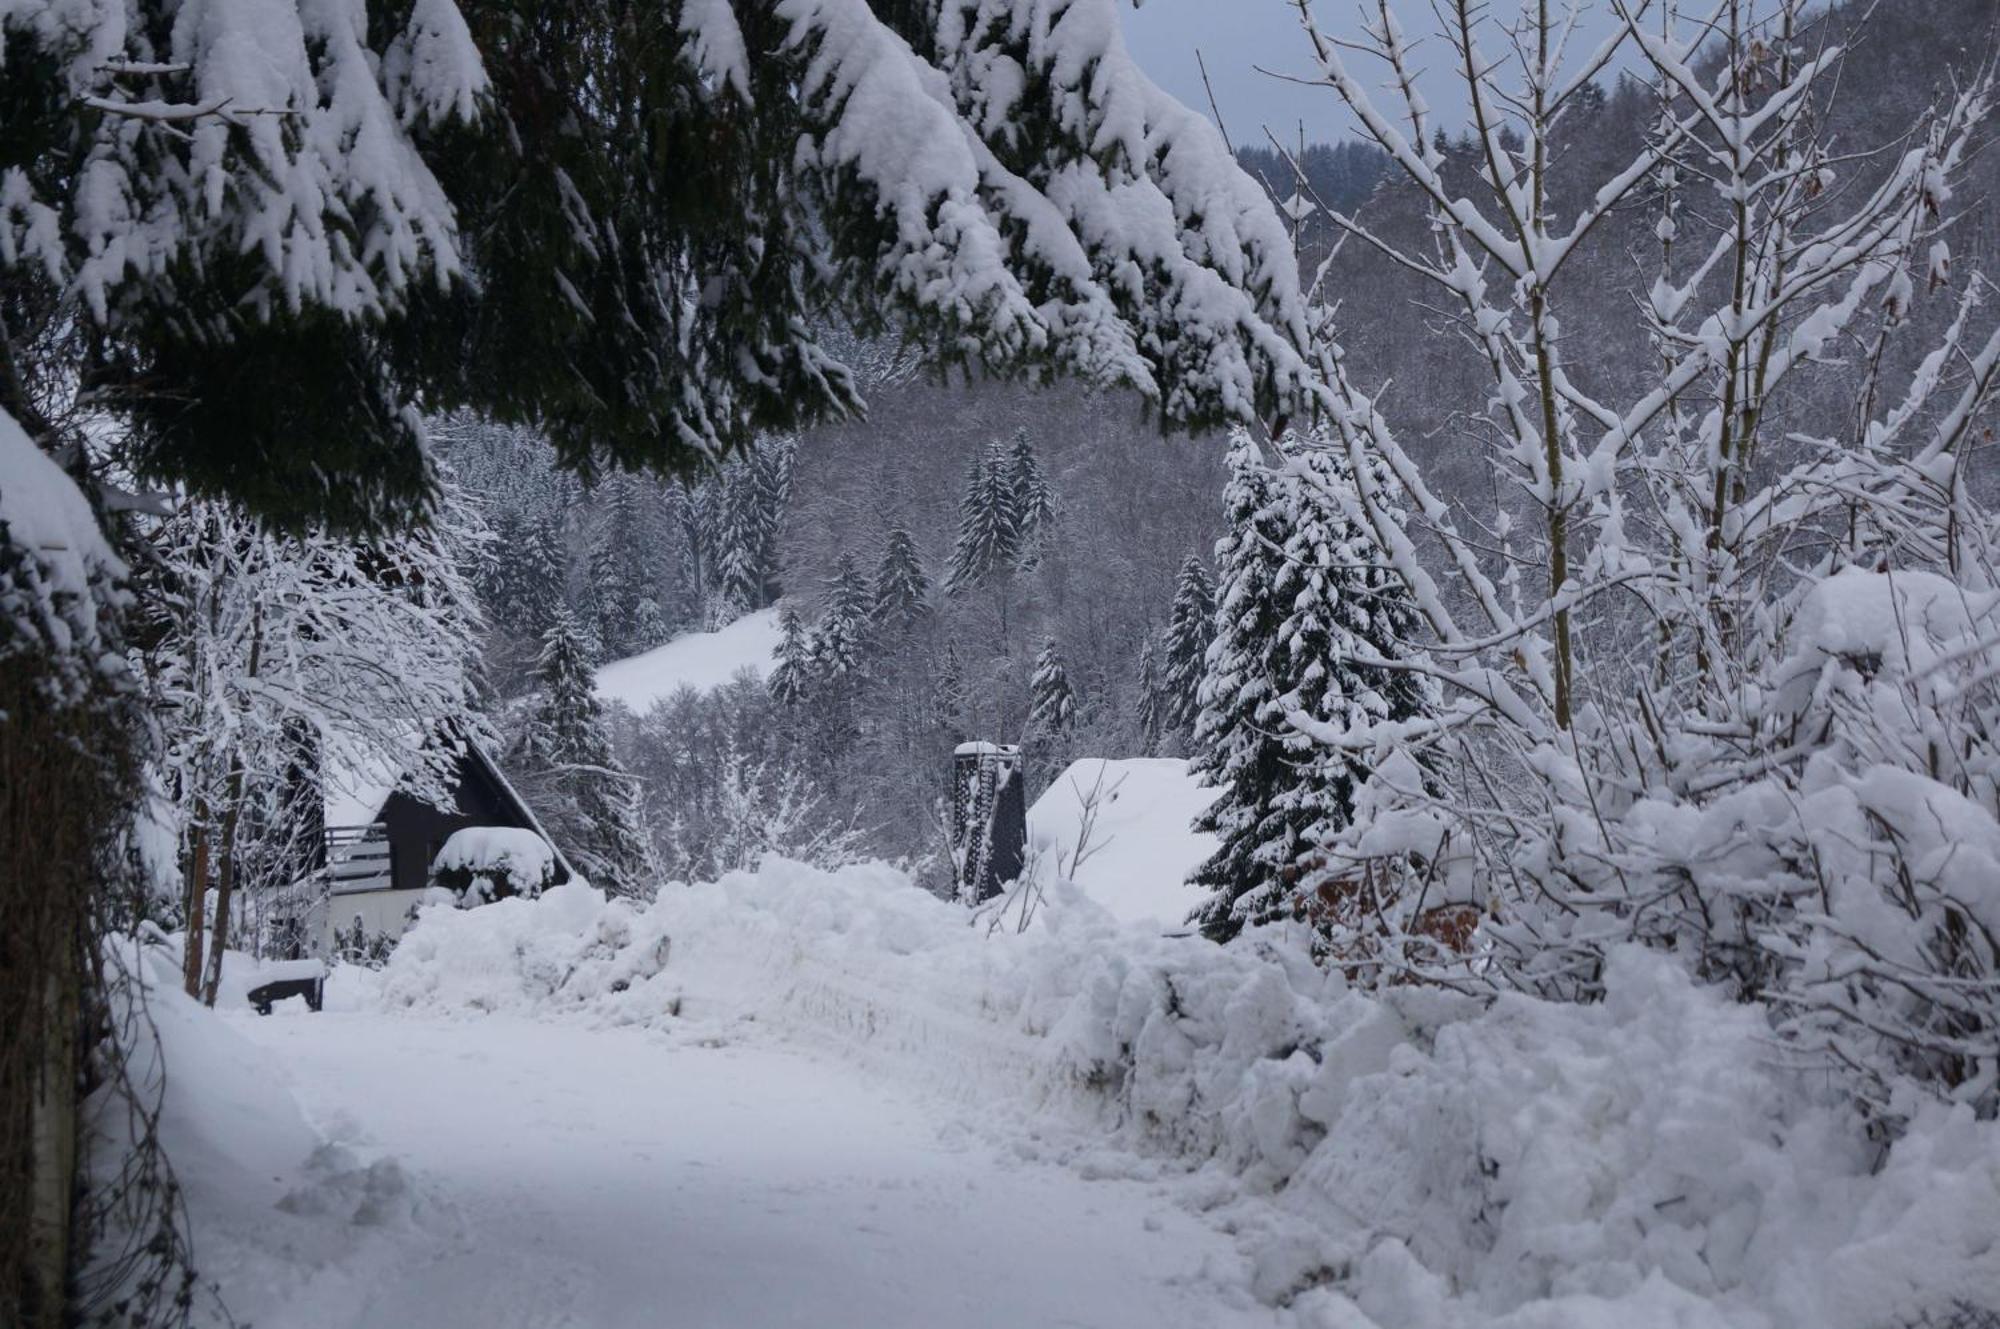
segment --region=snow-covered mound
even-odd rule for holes
[[[723,1042],[746,1030],[785,1036],[976,1107],[978,1117],[1098,1173],[1161,1178],[1241,1238],[1246,1289],[1316,1327],[1767,1326],[1771,1329],[1882,1329],[2000,1302],[2000,1129],[1962,1109],[1917,1106],[1907,1135],[1886,1152],[1862,1137],[1819,1081],[1776,1066],[1761,1016],[1690,982],[1668,956],[1633,948],[1614,953],[1604,1003],[1584,1008],[1510,997],[1490,1006],[1411,989],[1380,998],[1347,990],[1281,931],[1254,932],[1229,947],[1116,922],[1060,883],[1043,928],[997,934],[878,864],[829,873],[770,859],[762,868],[632,906],[575,886],[464,913],[428,912],[392,957],[381,991],[390,1005],[522,1012],[641,1024]]]
[[[1163,758],[1112,759],[1088,758],[1073,763],[1044,791],[1027,814],[1029,846],[1035,851],[1035,867],[1043,883],[1068,876],[1085,896],[1121,921],[1178,927],[1200,901],[1199,891],[1185,884],[1190,873],[1220,847],[1216,837],[1192,830],[1192,820],[1212,803],[1221,791],[1200,786],[1183,760]]]
[[[596,680],[598,694],[605,699],[620,702],[641,713],[686,686],[705,693],[725,685],[746,668],[761,676],[768,672],[781,639],[775,607],[747,615],[714,632],[688,633],[647,652],[600,667]]]
[[[343,1325],[341,1308],[359,1304],[378,1271],[412,1256],[436,1258],[452,1236],[422,1184],[412,1181],[393,1157],[366,1157],[366,1145],[309,1119],[284,1072],[237,1028],[234,1021],[259,1019],[239,1006],[244,985],[300,971],[296,962],[259,962],[231,951],[218,1010],[206,1009],[180,991],[180,939],[151,932],[144,941],[122,941],[115,968],[128,979],[112,990],[113,1002],[143,1002],[143,1017],[117,1021],[128,1048],[130,1084],[141,1105],[157,1111],[158,1132],[195,1234],[199,1280],[191,1313],[193,1324]],[[136,1129],[122,1100],[102,1089],[89,1103],[94,1168],[117,1168]],[[152,1232],[120,1233],[117,1217],[99,1252],[113,1255],[124,1240],[148,1240]],[[217,1286],[229,1287],[227,1315],[213,1297]]]

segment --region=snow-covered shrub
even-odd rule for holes
[[[534,898],[555,882],[556,857],[548,842],[534,830],[512,827],[466,827],[454,832],[440,848],[431,866],[430,884],[452,891],[462,909],[512,896]]]
[[[1656,881],[1668,936],[1698,947],[1701,973],[1726,980],[1742,995],[1768,1000],[1786,1039],[1861,1072],[1874,1108],[1892,1112],[1890,1071],[1905,1071],[1990,1115],[2000,1108],[2000,746],[2000,663],[1988,627],[2000,594],[1927,572],[1874,572],[1850,567],[1807,587],[1771,661],[1745,696],[1742,739],[1705,735],[1703,764],[1726,781],[1711,798],[1650,796],[1635,802],[1618,826],[1623,857]]]
[[[2000,911],[1995,911],[1994,642],[1978,625],[1993,603],[2000,532],[1969,469],[2000,373],[2000,334],[1980,307],[1992,284],[1951,261],[1952,195],[1993,97],[1988,74],[1973,75],[1864,169],[1842,139],[1841,46],[1849,19],[1791,0],[1745,0],[1708,29],[1669,7],[1658,33],[1629,18],[1589,60],[1628,58],[1652,85],[1648,129],[1584,190],[1559,201],[1541,166],[1561,149],[1567,93],[1591,77],[1562,41],[1557,7],[1535,9],[1504,39],[1497,19],[1443,23],[1472,103],[1519,108],[1522,122],[1447,154],[1411,78],[1391,79],[1384,104],[1350,44],[1328,40],[1302,10],[1311,57],[1429,214],[1423,244],[1339,220],[1428,286],[1459,321],[1466,364],[1486,389],[1449,404],[1490,440],[1491,512],[1445,503],[1348,368],[1327,316],[1318,351],[1333,435],[1354,464],[1326,494],[1366,527],[1413,597],[1430,653],[1404,665],[1436,679],[1447,704],[1415,721],[1301,711],[1291,726],[1337,754],[1428,753],[1421,767],[1378,772],[1369,807],[1326,845],[1337,904],[1350,906],[1374,976],[1591,1001],[1605,996],[1608,956],[1634,939],[1675,952],[1695,976],[1762,1003],[1790,1052],[1841,1070],[1870,1115],[1893,1132],[1915,1109],[1904,1088],[2000,1113]],[[1650,207],[1657,262],[1618,336],[1646,351],[1602,378],[1579,374],[1569,320],[1593,282],[1587,240],[1626,205]],[[1357,43],[1397,72],[1414,68],[1416,46],[1385,7]],[[1946,293],[1919,318],[1920,293]]]

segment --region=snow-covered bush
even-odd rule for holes
[[[1492,511],[1441,502],[1373,399],[1351,379],[1327,319],[1318,354],[1334,433],[1355,464],[1327,494],[1367,527],[1412,594],[1429,636],[1429,658],[1406,665],[1436,678],[1448,705],[1414,721],[1298,712],[1292,726],[1339,753],[1428,752],[1423,766],[1377,767],[1367,807],[1328,847],[1335,874],[1384,926],[1376,976],[1589,1000],[1605,995],[1608,956],[1633,939],[1675,951],[1694,975],[1760,1002],[1792,1051],[1844,1071],[1867,1111],[1891,1131],[1914,1111],[1905,1087],[2000,1113],[2000,928],[1991,868],[2000,810],[1992,775],[1996,642],[1977,624],[1994,600],[1999,532],[1969,468],[2000,372],[2000,335],[1980,313],[1990,283],[1951,261],[1952,190],[1990,108],[1990,77],[1950,90],[1912,132],[1864,165],[1838,136],[1844,15],[1815,15],[1802,0],[1745,0],[1706,29],[1669,5],[1652,24],[1621,7],[1588,57],[1564,45],[1559,7],[1532,7],[1511,33],[1469,5],[1440,6],[1438,33],[1482,122],[1461,155],[1449,160],[1411,77],[1416,48],[1386,4],[1368,19],[1360,46],[1396,71],[1384,104],[1355,54],[1300,11],[1310,56],[1429,213],[1431,243],[1413,246],[1346,216],[1336,223],[1394,259],[1460,317],[1463,353],[1490,390],[1452,405],[1491,439]],[[1620,335],[1647,352],[1614,374],[1575,373],[1573,325],[1597,233],[1620,207],[1651,207],[1657,262]],[[1558,200],[1545,172],[1577,93],[1621,51],[1654,86],[1647,133],[1585,193]],[[1414,899],[1438,900],[1451,910],[1425,945]],[[1947,293],[1919,320],[1922,293]]]
[[[460,907],[468,907],[512,896],[536,897],[555,881],[556,855],[546,840],[533,830],[513,827],[466,827],[452,833],[438,851],[429,871],[432,885],[452,891]]]

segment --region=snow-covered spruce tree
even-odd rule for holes
[[[877,626],[890,631],[906,630],[927,613],[930,582],[914,539],[906,528],[898,526],[889,532],[873,577],[872,619]]]
[[[1299,406],[1309,380],[1295,267],[1284,229],[1211,126],[1152,87],[1125,54],[1109,0],[902,6],[900,37],[862,0],[648,6],[615,14],[562,0],[332,9],[279,2],[252,57],[216,0],[95,7],[9,1],[0,10],[7,98],[0,108],[0,333],[7,341],[0,404],[39,448],[82,461],[117,436],[127,474],[241,502],[253,514],[297,527],[382,527],[421,516],[433,490],[414,402],[537,423],[576,470],[639,466],[689,475],[757,436],[853,408],[852,379],[815,338],[813,313],[832,308],[878,328],[892,318],[936,358],[969,367],[1130,385],[1183,427],[1275,415]],[[40,1328],[62,1315],[62,1295],[19,1233],[4,1231],[0,1310]],[[38,785],[47,747],[11,744],[0,786]],[[80,404],[125,428],[86,430]],[[35,881],[59,891],[57,868],[37,866]],[[67,1232],[60,1206],[37,1221]]]
[[[779,622],[781,638],[767,685],[771,698],[788,709],[794,708],[807,698],[811,690],[815,666],[810,635],[794,604],[787,603],[780,609]]]
[[[813,632],[812,651],[816,672],[829,681],[857,678],[865,672],[871,636],[872,598],[867,580],[852,554],[842,554],[826,583],[822,609]]]
[[[1039,565],[1046,542],[1050,537],[1057,514],[1057,505],[1053,488],[1036,454],[1029,432],[1023,428],[1016,431],[1007,453],[1004,486],[1010,504],[1011,560],[1018,571],[1029,572]]]
[[[1245,925],[1308,910],[1301,891],[1320,868],[1329,841],[1353,821],[1355,792],[1371,771],[1365,754],[1327,749],[1289,722],[1301,714],[1350,724],[1358,718],[1390,724],[1420,718],[1434,709],[1435,689],[1422,675],[1399,667],[1411,655],[1418,624],[1403,585],[1381,564],[1368,533],[1332,498],[1346,484],[1343,460],[1317,442],[1287,438],[1292,467],[1272,473],[1248,435],[1239,430],[1232,443],[1225,503],[1230,528],[1217,547],[1216,637],[1210,647],[1195,731],[1194,770],[1223,791],[1196,824],[1222,838],[1221,847],[1192,877],[1212,895],[1194,916],[1208,935],[1225,941]]]
[[[712,539],[721,596],[734,614],[758,610],[772,603],[778,596],[777,536],[789,501],[797,440],[782,436],[758,441],[755,451],[731,464],[722,474],[718,524]]]
[[[641,824],[636,782],[616,761],[582,634],[573,616],[563,610],[546,636],[537,670],[542,693],[518,749],[519,780],[542,821],[574,865],[596,887],[614,895],[645,896],[657,885],[650,843]]]
[[[489,620],[507,631],[539,642],[553,624],[557,611],[565,605],[566,552],[555,520],[518,508],[505,509],[493,526],[493,555],[485,561],[478,586],[481,602]]]
[[[1141,741],[1142,755],[1151,756],[1157,751],[1162,731],[1163,696],[1158,663],[1158,635],[1149,631],[1141,645],[1135,690],[1135,705],[1134,722]]]
[[[1841,74],[1854,14],[1777,0],[1718,5],[1712,23],[1669,6],[1612,13],[1608,40],[1586,53],[1561,41],[1568,16],[1538,3],[1507,31],[1457,0],[1440,7],[1438,32],[1476,122],[1455,184],[1412,79],[1414,43],[1381,4],[1358,45],[1398,74],[1383,105],[1354,51],[1299,15],[1318,72],[1426,208],[1429,225],[1417,246],[1329,215],[1456,311],[1466,362],[1485,382],[1447,407],[1482,423],[1499,511],[1485,531],[1445,504],[1328,336],[1316,347],[1331,420],[1357,485],[1343,500],[1368,523],[1412,595],[1435,647],[1427,666],[1451,700],[1431,722],[1351,727],[1294,719],[1331,752],[1430,745],[1459,784],[1436,792],[1384,766],[1364,793],[1373,815],[1333,849],[1361,870],[1384,856],[1419,854],[1449,894],[1475,897],[1487,919],[1465,957],[1434,955],[1410,973],[1588,1000],[1599,993],[1607,948],[1638,939],[1672,951],[1698,975],[1765,1003],[1779,1038],[1840,1072],[1877,1129],[1893,1132],[1919,1092],[2000,1113],[2000,870],[2000,805],[1988,762],[1994,645],[1971,626],[1993,592],[1992,525],[1970,471],[2000,377],[2000,334],[1979,309],[1990,283],[1952,258],[1953,188],[1990,113],[1993,80],[1980,69],[1877,151],[1843,121],[1852,84]],[[1645,138],[1565,201],[1551,191],[1548,167],[1580,88],[1619,60],[1643,72],[1656,107]],[[1618,338],[1648,349],[1602,381],[1570,371],[1598,234],[1641,198],[1652,205],[1653,274],[1633,300],[1610,303]]]
[[[1161,668],[1158,724],[1161,730],[1176,735],[1183,744],[1192,738],[1201,709],[1200,691],[1210,644],[1216,633],[1215,590],[1206,567],[1198,555],[1190,554],[1179,571],[1164,640],[1164,662]]]
[[[665,640],[662,629],[653,593],[655,579],[650,572],[654,549],[644,511],[646,484],[636,476],[621,475],[608,478],[602,486],[605,500],[600,525],[591,544],[588,565],[589,604],[592,611],[592,629],[603,659],[621,658],[650,649]],[[655,603],[651,623],[644,622],[639,611],[643,600]]]
[[[1011,471],[1005,451],[996,439],[980,451],[968,469],[966,485],[960,500],[957,528],[945,583],[948,592],[963,594],[1012,571],[1019,549],[1015,499],[1010,489]]]
[[[1028,721],[1028,744],[1033,788],[1051,781],[1068,762],[1070,744],[1077,721],[1078,704],[1065,661],[1054,637],[1046,638],[1036,658],[1030,682],[1030,709]]]

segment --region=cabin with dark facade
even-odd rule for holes
[[[428,890],[433,862],[452,833],[471,827],[507,827],[532,831],[551,845],[557,884],[575,875],[570,864],[529,806],[486,751],[474,741],[462,741],[448,808],[434,807],[398,788],[403,771],[379,766],[363,771],[324,770],[324,833],[318,870],[324,882],[324,917],[318,930],[327,953],[339,950],[358,931],[365,938],[398,937]]]

